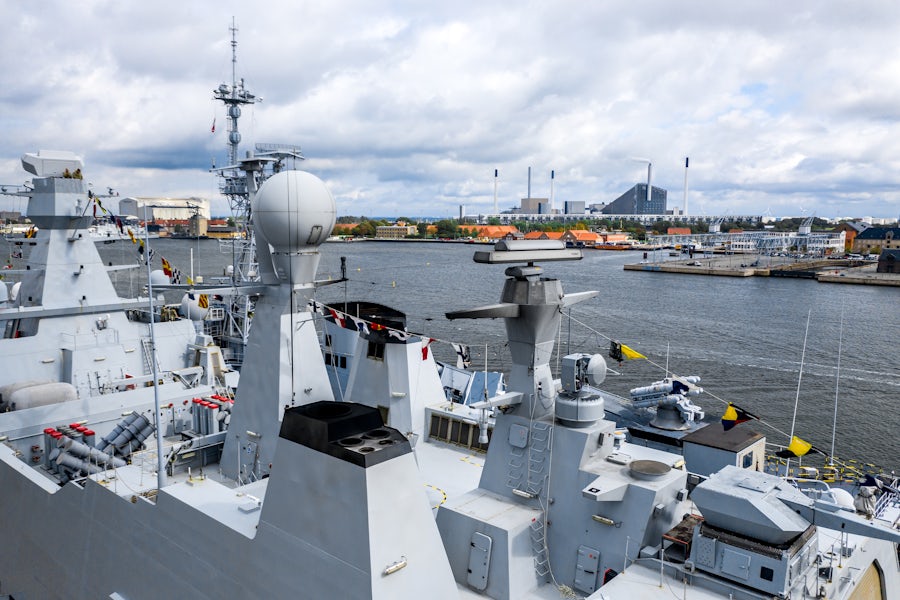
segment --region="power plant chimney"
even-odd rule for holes
[[[497,187],[498,183],[498,169],[495,169],[494,178],[494,215],[499,214],[498,205]]]
[[[683,209],[683,213],[686,217],[688,214],[688,175],[689,157],[685,157],[684,188]]]
[[[550,192],[549,199],[549,213],[551,214],[553,213],[554,199],[554,185],[555,171],[551,170]]]
[[[531,173],[532,169],[530,165],[528,168],[527,189],[527,198],[531,199]]]
[[[646,162],[648,166],[647,177],[647,185],[646,200],[649,204],[652,198],[652,163],[650,159],[637,157],[632,157],[631,160],[642,162]]]

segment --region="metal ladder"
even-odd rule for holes
[[[519,448],[510,446],[510,455],[508,463],[507,486],[513,489],[518,489],[523,477],[525,471],[524,466],[527,459],[525,455],[526,448]]]
[[[141,342],[143,351],[144,365],[144,374],[147,375],[152,374],[153,370],[153,361],[155,358],[153,350],[153,344],[149,338],[142,338]]]
[[[550,572],[549,559],[547,553],[545,539],[545,529],[544,525],[545,517],[545,513],[541,512],[538,518],[533,521],[530,526],[530,537],[532,549],[534,567],[536,574],[546,580]]]
[[[541,495],[546,478],[547,464],[552,432],[552,424],[536,421],[531,423],[528,434],[528,442],[525,448],[511,447],[509,459],[507,464],[508,468],[506,485],[511,488],[523,491],[535,497]]]
[[[535,421],[531,426],[529,434],[529,445],[531,450],[528,455],[528,467],[526,483],[526,491],[536,496],[540,495],[543,490],[546,475],[552,429],[552,425],[548,423]]]

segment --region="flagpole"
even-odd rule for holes
[[[666,362],[665,367],[665,377],[668,378],[669,374],[669,361],[670,343],[668,339],[667,342]]]
[[[801,357],[800,369],[798,377],[798,381],[796,394],[789,442],[789,446],[793,442],[796,418],[798,409],[800,389],[802,378],[802,372],[804,363],[808,332],[811,314],[811,310],[810,308],[808,315]],[[788,476],[790,472],[790,464],[791,460],[788,456],[786,467],[785,476]]]
[[[163,446],[162,425],[160,421],[160,405],[158,388],[159,384],[157,368],[154,319],[155,321],[151,267],[151,251],[149,243],[149,227],[145,225],[146,262],[147,268],[150,322],[149,326],[151,346],[151,354],[150,359],[153,378],[157,455],[157,479],[158,491],[166,486],[166,475],[163,460]]]
[[[836,426],[838,406],[839,384],[840,371],[842,348],[842,338],[844,311],[844,304],[842,301],[839,335],[839,341],[835,389],[834,411],[833,418],[833,425],[829,465],[834,466],[834,454],[836,431]]]

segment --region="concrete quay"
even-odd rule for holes
[[[860,266],[859,261],[839,260],[797,260],[784,257],[757,257],[753,255],[742,255],[712,256],[707,255],[700,257],[655,262],[646,260],[639,263],[623,265],[625,270],[731,277],[785,277],[811,279],[824,283],[838,283],[864,285],[900,286],[900,274],[876,273],[876,263],[867,263]]]

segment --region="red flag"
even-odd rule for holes
[[[338,312],[333,309],[329,308],[330,315],[339,326],[344,327],[344,318]]]
[[[432,338],[427,338],[423,341],[422,348],[422,357],[423,361],[428,359],[428,346],[435,340]]]
[[[211,133],[215,133],[215,116],[214,118],[211,129]]]

